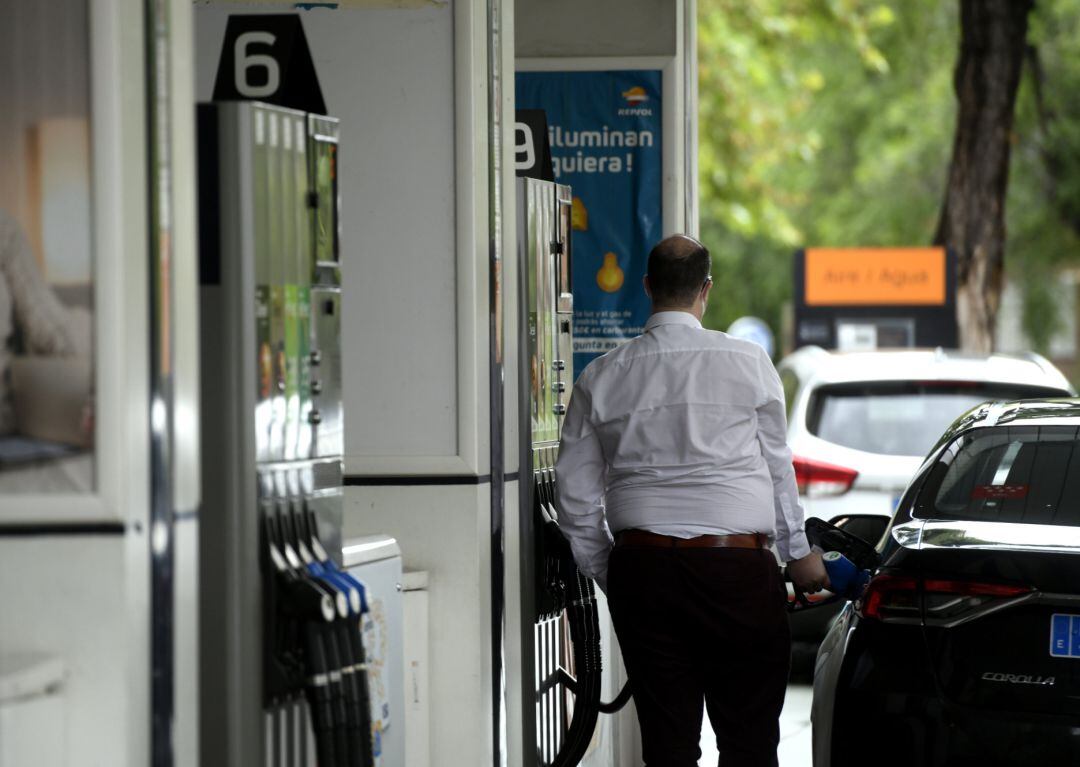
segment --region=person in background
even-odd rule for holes
[[[707,706],[723,767],[775,767],[781,713],[789,671],[790,639],[786,610],[786,591],[771,544],[787,566],[793,581],[809,594],[829,585],[821,559],[807,543],[786,433],[784,394],[777,372],[762,347],[702,327],[701,320],[712,284],[710,254],[700,242],[682,234],[662,240],[650,253],[644,286],[653,308],[643,334],[587,365],[575,385],[564,422],[556,472],[561,524],[582,573],[596,580],[607,595],[640,722],[645,763],[650,767],[697,767],[703,706]]]

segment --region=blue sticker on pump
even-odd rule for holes
[[[1071,615],[1071,638],[1070,657],[1080,657],[1080,616]]]

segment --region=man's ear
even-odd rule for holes
[[[708,304],[709,295],[713,286],[713,283],[710,279],[702,288],[700,295],[703,314]]]
[[[648,275],[644,276],[642,281],[645,293],[652,300],[652,294],[649,281]]]

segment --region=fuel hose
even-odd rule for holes
[[[572,767],[580,762],[588,748],[599,716],[601,672],[598,617],[595,605],[592,582],[578,572],[575,565],[573,569],[571,588],[572,598],[567,607],[576,670],[578,671],[574,712],[562,746],[552,763],[552,767]]]
[[[329,667],[329,681],[333,719],[333,739],[339,767],[355,767],[351,762],[348,739],[349,721],[345,688],[342,671],[343,663],[335,635],[335,630],[332,625],[322,629],[327,655],[327,663]]]
[[[631,697],[631,690],[628,682],[613,701],[606,703],[601,701],[602,669],[598,607],[593,581],[582,574],[577,567],[570,548],[558,525],[558,516],[552,476],[538,481],[537,494],[538,523],[544,531],[547,573],[546,582],[553,604],[563,606],[566,611],[577,678],[564,680],[575,694],[574,710],[561,747],[551,763],[552,767],[572,767],[580,763],[590,745],[600,713],[612,714],[624,707]]]
[[[333,652],[329,653],[331,668],[336,666],[337,672],[330,675],[332,691],[335,681],[340,680],[340,705],[335,705],[336,724],[335,743],[344,767],[371,767],[364,746],[364,718],[362,709],[367,703],[360,690],[358,679],[360,668],[350,636],[357,633],[353,616],[360,614],[362,599],[358,585],[354,585],[343,573],[315,559],[310,535],[302,523],[304,517],[302,507],[294,501],[287,518],[283,520],[286,530],[302,561],[307,575],[324,588],[343,597],[338,603],[338,613],[332,629],[330,641],[337,656],[337,663],[333,659]]]
[[[361,631],[362,614],[369,608],[365,586],[346,571],[341,570],[329,556],[318,535],[316,518],[313,510],[305,502],[301,511],[294,519],[298,539],[306,544],[315,559],[314,568],[323,577],[349,593],[349,615],[341,621],[337,634],[338,645],[343,659],[341,668],[343,689],[347,708],[347,740],[351,767],[374,767],[370,686],[366,654]]]
[[[303,634],[306,678],[305,683],[305,692],[310,710],[316,750],[317,763],[321,766],[326,765],[339,765],[334,734],[334,716],[329,664],[322,636],[317,625],[311,621],[305,621],[303,628]]]
[[[346,717],[344,732],[348,757],[347,761],[348,767],[368,766],[368,762],[364,761],[362,713],[361,709],[362,699],[358,679],[360,667],[355,656],[354,646],[349,635],[356,632],[350,626],[350,620],[345,620],[336,625],[336,639],[342,658],[341,675]]]
[[[310,708],[319,767],[356,767],[355,759],[350,758],[348,743],[348,713],[342,668],[345,663],[335,635],[335,629],[339,622],[349,614],[347,596],[335,585],[309,572],[294,545],[301,543],[288,523],[292,521],[283,506],[277,513],[264,517],[271,556],[285,598],[282,607],[285,614],[301,622],[302,662],[305,682],[304,689]]]

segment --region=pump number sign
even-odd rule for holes
[[[296,14],[237,14],[228,18],[213,94],[214,101],[235,100],[257,100],[317,114],[326,114],[326,108],[300,17]]]

